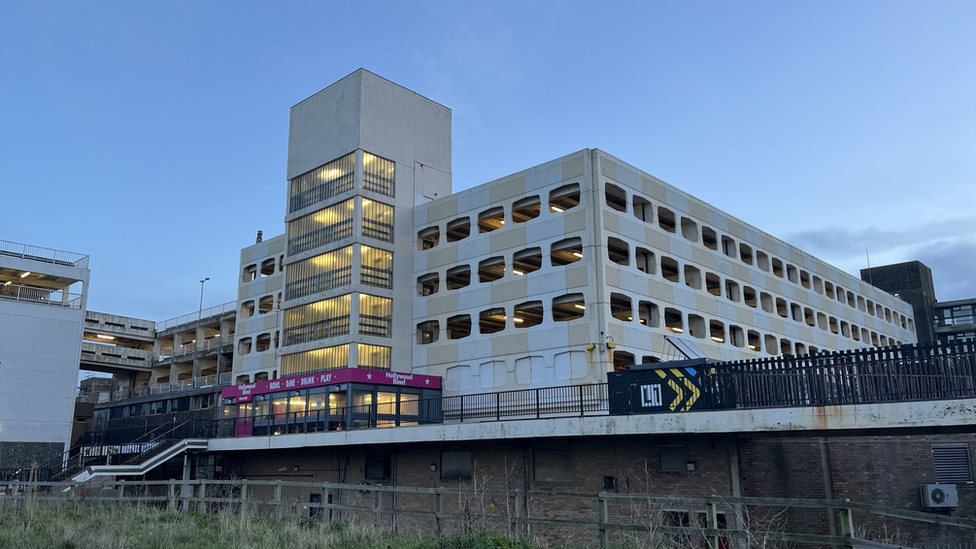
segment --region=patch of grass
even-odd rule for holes
[[[516,543],[502,535],[474,534],[462,538],[398,535],[376,527],[343,522],[331,524],[304,517],[277,519],[238,516],[227,513],[212,515],[165,511],[149,507],[82,508],[59,507],[40,507],[27,511],[15,508],[0,508],[0,549],[264,549],[270,547],[277,549],[539,549],[538,545],[525,541]]]

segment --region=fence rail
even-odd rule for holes
[[[4,240],[0,240],[0,255],[15,257],[54,264],[84,268],[88,267],[89,255],[25,244]]]
[[[70,293],[64,290],[56,290],[11,284],[2,284],[0,287],[0,299],[42,304],[46,305],[76,309],[81,308],[82,300],[82,294]]]
[[[234,311],[236,311],[237,301],[232,301],[223,304],[205,308],[195,313],[190,313],[162,321],[156,323],[156,332],[161,332],[173,327],[210,317],[215,316]]]
[[[862,520],[868,517],[896,518],[899,529],[912,523],[935,524],[968,541],[976,531],[976,520],[842,500],[795,499],[720,496],[694,497],[640,493],[583,493],[517,490],[474,489],[462,484],[457,488],[373,485],[327,482],[238,480],[109,481],[93,490],[75,482],[9,482],[0,497],[6,505],[21,506],[28,504],[88,506],[123,505],[147,505],[206,514],[229,513],[242,517],[255,515],[279,518],[300,514],[326,521],[365,521],[397,531],[399,522],[412,521],[411,528],[449,536],[475,526],[523,540],[538,531],[559,532],[603,548],[609,545],[612,537],[627,533],[660,543],[663,537],[687,546],[729,547],[733,540],[755,546],[757,541],[782,541],[804,544],[852,547],[872,546],[867,529],[855,529],[855,512]],[[837,532],[792,531],[787,523],[778,525],[757,518],[772,511],[792,508],[818,510],[838,516]],[[673,523],[670,508],[701,509],[687,522]],[[567,508],[575,509],[570,519],[565,516]],[[645,514],[634,512],[638,508],[649,512]],[[874,542],[876,547],[892,547]],[[717,519],[724,513],[724,524]]]

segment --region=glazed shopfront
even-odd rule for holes
[[[274,380],[228,386],[222,389],[223,435],[242,437],[415,425],[441,422],[441,378],[434,376],[349,368]]]

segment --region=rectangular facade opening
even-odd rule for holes
[[[685,284],[694,289],[702,289],[702,280],[701,271],[696,267],[687,264],[684,268]]]
[[[504,226],[504,207],[495,207],[484,211],[479,214],[479,233],[486,233],[491,232]]]
[[[541,204],[539,195],[535,195],[516,201],[512,207],[512,218],[514,223],[524,223],[539,216],[541,212]]]
[[[694,242],[698,242],[698,230],[697,223],[691,219],[686,217],[681,217],[681,232],[683,237],[688,240]]]
[[[575,237],[552,243],[550,252],[551,266],[563,266],[580,260],[583,256],[582,242],[580,237]]]
[[[707,292],[717,297],[722,297],[722,290],[721,279],[716,275],[712,273],[706,273],[705,278],[705,287]]]
[[[640,196],[634,195],[633,200],[633,212],[635,217],[647,223],[653,222],[653,208],[650,202]]]
[[[541,268],[542,258],[540,247],[533,247],[513,253],[513,275],[520,276],[535,271]]]
[[[626,322],[632,321],[632,301],[628,296],[618,293],[610,293],[610,304],[611,314],[613,318]]]
[[[622,212],[626,212],[627,206],[627,199],[626,192],[622,189],[613,184],[607,183],[605,186],[605,194],[606,204],[612,209]]]
[[[447,242],[455,242],[467,238],[470,234],[470,217],[462,217],[447,223],[446,228],[446,238]]]
[[[470,336],[472,323],[470,314],[463,314],[450,317],[446,320],[447,338],[451,340],[460,339]]]
[[[637,247],[635,250],[635,264],[638,269],[639,270],[649,275],[656,273],[656,260],[653,252],[645,248]]]
[[[657,305],[648,301],[639,301],[638,309],[639,319],[641,324],[651,328],[659,327],[660,323],[660,313]]]
[[[678,283],[680,282],[680,278],[678,262],[668,257],[662,256],[661,261],[661,273],[663,278],[671,282]]]
[[[429,273],[417,278],[417,295],[422,296],[435,295],[441,284],[441,275],[437,273]]]
[[[417,326],[417,343],[423,345],[436,342],[439,338],[439,320],[421,322]]]
[[[479,315],[479,330],[481,334],[492,334],[504,330],[506,325],[506,313],[504,308],[493,308],[483,311]]]
[[[500,279],[505,275],[505,264],[504,257],[493,257],[479,262],[479,281],[483,283],[490,282]]]
[[[658,212],[659,227],[669,233],[676,233],[676,218],[674,213],[669,209],[659,206]]]
[[[586,309],[583,293],[573,293],[554,298],[552,302],[552,312],[554,321],[568,321],[578,319],[583,317]]]
[[[448,290],[456,290],[468,286],[471,281],[471,270],[469,265],[462,265],[447,270],[446,275],[446,286]]]
[[[516,328],[527,328],[541,324],[543,320],[543,305],[542,301],[531,301],[525,303],[519,304],[514,307],[513,318],[514,324]]]
[[[666,307],[664,311],[665,329],[674,333],[683,333],[684,329],[682,315],[680,311],[674,308]]]
[[[549,205],[550,212],[555,213],[560,213],[580,205],[580,186],[577,182],[571,184],[565,185],[551,191],[549,197],[550,204]]]
[[[435,226],[426,228],[418,232],[418,250],[427,250],[435,247],[439,244],[440,232],[439,227]]]
[[[753,265],[753,255],[752,248],[744,243],[740,243],[739,248],[740,260],[744,263],[748,265]]]
[[[607,245],[608,249],[608,255],[610,260],[620,265],[629,265],[629,247],[628,243],[620,239],[613,237],[608,237],[608,241]]]

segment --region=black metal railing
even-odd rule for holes
[[[394,196],[394,179],[382,176],[368,171],[364,171],[363,178],[363,183],[364,189],[382,194],[390,197]]]
[[[285,291],[286,296],[285,299],[290,300],[350,284],[351,282],[351,266],[346,266],[340,268],[308,277],[295,281],[287,283]]]
[[[344,315],[301,325],[284,330],[284,345],[291,345],[339,336],[348,334],[350,322],[349,315]]]
[[[334,241],[352,236],[353,230],[353,220],[350,218],[321,228],[306,234],[288,240],[289,256],[306,251]]]
[[[381,337],[391,337],[392,318],[362,314],[360,314],[359,329],[359,333],[363,335],[369,335]]]
[[[337,178],[295,195],[290,200],[290,208],[289,213],[299,210],[321,201],[325,200],[352,189],[354,184],[354,173],[350,172]]]
[[[951,345],[917,345],[892,348],[873,348],[796,357],[787,356],[712,365],[709,371],[700,373],[702,386],[703,407],[716,409],[729,408],[794,407],[930,400],[976,397],[976,346],[972,343]]]
[[[976,343],[963,343],[950,345],[922,345],[828,353],[799,357],[776,357],[748,361],[705,364],[691,372],[686,369],[681,374],[701,390],[693,410],[717,410],[857,404],[976,398]],[[260,414],[256,417],[215,420],[193,420],[163,434],[149,428],[103,431],[89,436],[85,441],[132,445],[118,449],[145,456],[165,439],[254,436],[431,424],[448,421],[491,420],[604,415],[609,412],[611,396],[630,392],[645,380],[568,386],[454,396],[402,402],[343,407],[275,414]],[[94,459],[90,452],[84,459]]]
[[[442,404],[444,419],[451,421],[462,421],[474,419],[499,419],[514,417],[539,417],[555,415],[569,415],[578,416],[604,414],[608,409],[607,383],[569,386],[443,397]]]
[[[360,268],[360,279],[362,284],[383,288],[392,288],[392,269],[381,269],[363,265]]]
[[[363,218],[362,222],[363,226],[363,236],[389,242],[393,242],[393,225],[386,223],[366,218]]]

